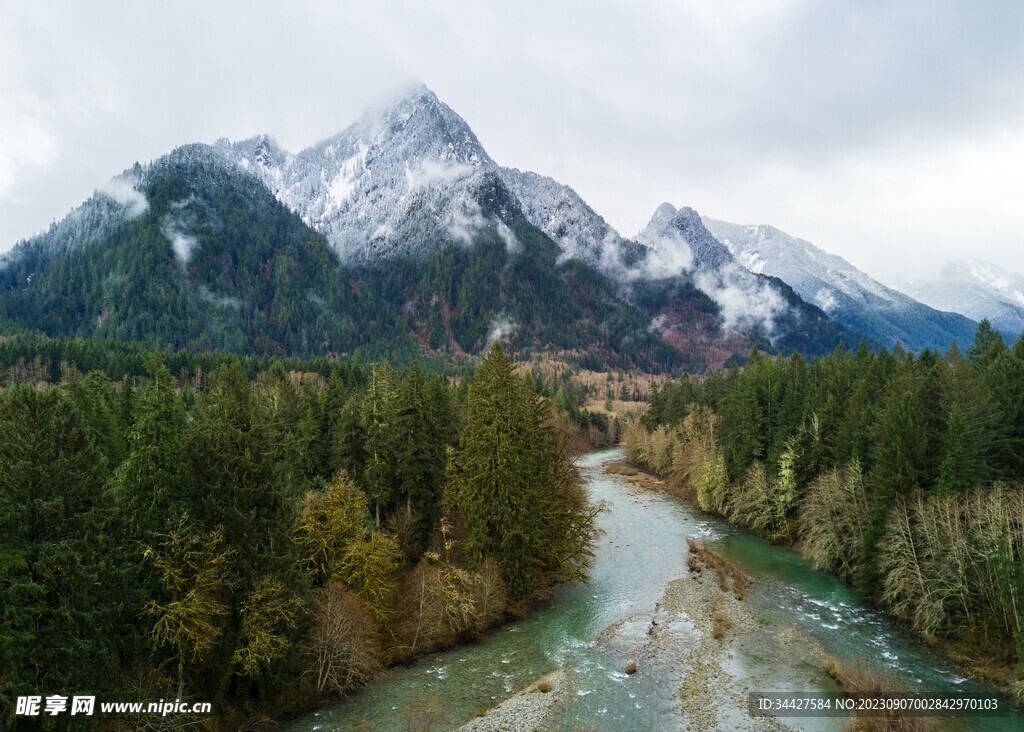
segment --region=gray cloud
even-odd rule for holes
[[[200,243],[193,235],[188,233],[189,223],[194,219],[189,208],[196,200],[194,195],[183,200],[173,203],[169,212],[165,214],[161,223],[161,232],[170,243],[172,251],[180,268],[184,272],[194,250],[199,249]]]
[[[239,309],[243,304],[241,300],[232,296],[220,295],[214,293],[204,285],[200,285],[198,289],[199,297],[203,300],[211,303],[218,307],[224,308]]]
[[[548,174],[571,185],[621,232],[637,231],[658,202],[672,199],[724,220],[770,223],[837,253],[883,279],[949,257],[973,254],[1024,272],[1023,218],[1017,198],[1024,187],[1024,4],[1010,0],[975,3],[785,0],[743,0],[731,3],[539,3],[398,2],[390,3],[187,2],[168,4],[123,3],[114,12],[98,12],[94,3],[8,2],[0,7],[0,251],[62,216],[112,174],[185,143],[271,132],[290,150],[337,132],[414,76],[424,81],[469,122],[499,163]]]

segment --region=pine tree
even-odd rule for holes
[[[755,459],[763,459],[764,453],[762,445],[764,413],[758,399],[755,376],[758,358],[756,348],[746,369],[751,369],[750,373],[735,371],[731,373],[729,378],[735,380],[735,386],[723,405],[723,417],[720,433],[720,442],[731,478],[738,479],[745,471],[748,464]]]
[[[390,511],[396,497],[395,476],[394,472],[397,448],[394,437],[394,410],[395,374],[388,366],[375,366],[372,372],[369,390],[366,397],[365,419],[366,425],[366,466],[363,473],[363,483],[374,503],[375,526],[380,527],[385,514]]]
[[[318,413],[319,431],[316,451],[318,462],[319,474],[326,477],[337,471],[337,437],[345,409],[350,399],[338,374],[332,374],[328,379],[326,386],[319,393]],[[358,472],[348,471],[355,476],[361,475],[361,468]]]
[[[152,380],[143,387],[134,400],[135,421],[128,433],[128,456],[115,472],[111,487],[136,541],[147,541],[148,536],[165,533],[166,522],[182,514],[187,508],[187,455],[185,443],[186,417],[181,401],[175,393],[173,379],[163,363],[155,359],[150,366]]]
[[[943,490],[962,493],[976,485],[989,482],[992,477],[993,455],[999,448],[1003,438],[998,433],[998,415],[978,375],[954,350],[950,355],[950,361],[943,374],[941,400],[945,423],[942,439],[938,486]]]
[[[466,527],[465,551],[471,567],[477,566],[489,555],[496,560],[513,597],[520,600],[529,596],[536,590],[537,549],[541,541],[541,525],[537,514],[539,470],[537,448],[528,441],[537,431],[531,406],[524,399],[523,386],[512,370],[512,365],[501,346],[495,343],[479,367],[470,387],[465,410],[465,422],[461,442],[461,470],[458,482],[458,507]]]
[[[1000,352],[1005,350],[1005,344],[1000,334],[992,328],[991,323],[986,319],[982,319],[975,334],[974,340],[967,352],[968,361],[977,368],[985,369]]]
[[[58,389],[16,385],[0,397],[0,637],[0,727],[8,723],[4,717],[13,711],[13,696],[39,693],[40,688],[69,689],[79,688],[108,689],[119,662],[113,653],[119,642],[108,630],[116,621],[113,609],[121,591],[107,554],[111,541],[109,519],[112,506],[102,486],[108,474],[105,456],[93,443],[78,408]]]
[[[404,505],[405,516],[410,523],[411,535],[408,548],[410,560],[418,557],[426,547],[427,540],[436,520],[444,466],[439,460],[439,453],[431,448],[431,441],[435,438],[426,405],[424,384],[418,364],[414,360],[398,388],[394,421],[394,438],[398,447],[395,466],[395,479],[398,498]]]
[[[333,471],[344,471],[354,479],[362,479],[366,465],[366,430],[364,425],[361,406],[357,396],[353,395],[345,403],[335,427]]]
[[[995,445],[993,470],[999,475],[1016,480],[1024,479],[1024,335],[1016,341],[1013,347],[994,360],[983,377],[992,403],[998,405],[999,421],[998,430],[1002,439]]]

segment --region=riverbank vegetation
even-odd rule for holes
[[[867,695],[874,697],[881,697],[892,694],[910,694],[912,690],[891,676],[869,668],[861,662],[842,661],[828,654],[823,661],[823,666],[826,672],[845,694],[852,696]],[[902,710],[893,709],[880,712],[856,714],[844,728],[848,732],[931,732],[942,728],[935,718],[913,716]]]
[[[21,695],[94,694],[102,701],[153,701],[179,698],[213,703],[209,728],[236,730],[262,719],[294,713],[370,681],[380,668],[480,634],[510,614],[520,614],[557,583],[584,578],[592,550],[594,518],[565,443],[569,432],[530,378],[518,376],[497,344],[472,375],[455,380],[409,367],[259,362],[225,356],[180,364],[177,375],[151,353],[145,375],[115,380],[98,370],[84,375],[65,363],[58,379],[43,356],[9,368],[0,401],[0,727],[14,724],[14,700]],[[109,365],[132,354],[95,351],[94,363]],[[64,715],[42,720],[55,729],[68,725]],[[86,721],[98,726],[115,722],[97,715]]]
[[[1020,670],[1024,654],[1024,563],[1024,338],[1010,348],[983,322],[971,347],[963,354],[954,347],[945,357],[928,350],[916,355],[897,349],[875,353],[862,346],[852,353],[843,349],[809,362],[797,353],[787,360],[765,358],[754,351],[743,367],[712,374],[702,381],[686,378],[651,390],[647,414],[624,431],[627,459],[666,478],[673,489],[706,510],[773,541],[795,544],[812,563],[850,582],[928,637],[946,639]]]

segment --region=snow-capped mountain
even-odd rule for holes
[[[636,244],[625,239],[572,188],[549,177],[512,168],[502,168],[500,172],[503,180],[522,205],[523,212],[527,219],[560,246],[563,259],[578,259],[617,279],[628,266],[628,259],[636,254]]]
[[[909,282],[905,285],[912,296],[934,307],[957,312],[975,320],[988,319],[996,329],[1009,339],[1016,339],[1024,330],[1024,276],[1003,269],[990,263],[974,259],[953,261],[946,264],[938,278],[925,281]]]
[[[634,279],[653,281],[668,277],[685,277],[716,304],[724,331],[757,333],[775,344],[785,344],[797,333],[806,333],[811,325],[835,327],[822,310],[804,301],[784,281],[759,273],[751,272],[738,263],[726,246],[714,237],[695,210],[688,207],[677,209],[669,203],[664,203],[657,208],[649,222],[638,236],[638,240],[646,249],[634,268]],[[862,336],[841,328],[836,337],[859,341]]]
[[[0,264],[0,316],[12,324],[60,336],[125,338],[176,348],[217,348],[244,353],[341,354],[477,354],[499,332],[516,348],[555,353],[591,368],[701,369],[722,364],[753,347],[821,353],[861,338],[803,301],[783,282],[747,272],[707,230],[694,210],[661,206],[638,242],[623,238],[570,188],[540,175],[498,168],[464,120],[421,85],[378,114],[368,114],[342,132],[293,155],[264,135],[233,143],[189,144],[120,176],[47,233],[21,244]]]
[[[235,143],[221,141],[217,146],[244,168],[257,174],[280,201],[300,215],[305,222],[328,238],[345,261],[368,262],[414,254],[452,242],[468,243],[481,228],[496,228],[506,235],[514,198],[494,193],[502,186],[497,167],[466,122],[424,86],[417,86],[379,114],[368,114],[341,132],[294,155],[282,150],[266,135]]]
[[[806,300],[819,306],[833,318],[883,344],[891,345],[897,342],[912,349],[933,348],[945,349],[954,341],[964,345],[972,339],[977,324],[959,314],[937,310],[880,283],[842,258],[827,252],[808,242],[766,225],[739,225],[704,217],[704,224],[729,250],[740,263],[752,272],[767,274],[782,279]]]
[[[734,261],[728,249],[710,233],[695,210],[686,206],[677,210],[671,203],[663,203],[656,210],[648,223],[638,236],[638,241],[656,254],[656,259],[668,266],[682,265],[687,269],[698,271],[720,271]]]
[[[4,263],[18,258],[27,247],[53,255],[86,246],[123,221],[134,219],[146,211],[148,206],[145,196],[138,191],[142,170],[140,166],[136,166],[113,178],[84,202],[74,208],[62,219],[52,223],[48,230],[34,237],[20,242],[10,251],[0,256],[0,270],[4,267]]]

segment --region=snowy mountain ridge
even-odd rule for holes
[[[750,270],[777,277],[787,283],[806,300],[817,305],[837,320],[883,344],[892,345],[897,342],[914,349],[929,347],[945,349],[954,339],[962,344],[971,340],[976,324],[959,315],[934,309],[898,291],[885,286],[837,255],[831,254],[808,242],[768,225],[738,225],[705,217],[703,221],[711,232],[721,240],[735,258]]]
[[[55,253],[104,239],[104,232],[126,220],[159,216],[158,226],[179,269],[186,272],[202,234],[201,222],[215,229],[223,223],[186,196],[146,215],[152,166],[177,166],[183,183],[240,175],[324,236],[343,264],[369,268],[378,288],[402,298],[394,303],[423,342],[455,346],[450,326],[454,316],[472,339],[470,316],[476,309],[448,279],[468,273],[472,257],[500,268],[502,277],[514,270],[522,283],[547,282],[545,294],[534,293],[535,301],[551,304],[553,290],[568,287],[558,307],[569,313],[569,303],[585,304],[584,322],[600,322],[599,311],[618,308],[649,320],[641,332],[658,332],[677,349],[694,349],[716,362],[745,343],[768,341],[783,348],[843,340],[850,346],[863,336],[880,345],[900,342],[910,347],[943,346],[974,328],[966,318],[936,312],[875,281],[841,259],[768,226],[741,227],[703,218],[692,208],[661,204],[636,239],[623,237],[572,188],[544,175],[496,165],[467,123],[422,84],[406,92],[384,110],[366,114],[339,133],[295,153],[285,150],[266,134],[235,142],[222,139],[211,145],[184,145],[155,162],[126,171],[49,232],[25,245]],[[522,290],[514,287],[498,295],[493,283],[465,289],[497,312]],[[993,287],[1011,287],[998,273],[977,270]],[[493,275],[481,266],[469,278],[480,284]],[[429,260],[430,277],[416,269]],[[226,210],[239,202],[217,201]],[[506,258],[490,256],[497,248]]]
[[[563,252],[562,259],[578,259],[606,273],[615,276],[628,266],[624,260],[634,245],[626,240],[583,200],[575,190],[549,177],[513,168],[501,168],[500,173],[504,182],[519,200],[524,214],[530,222],[557,243]]]

